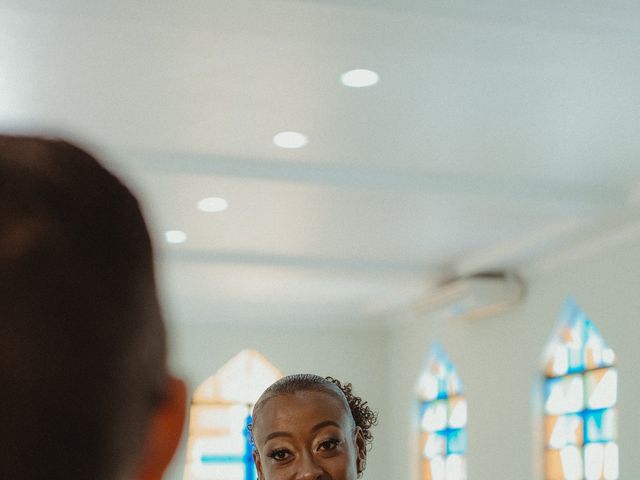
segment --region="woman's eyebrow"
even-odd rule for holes
[[[292,438],[293,436],[291,433],[283,431],[277,431],[271,433],[266,436],[265,441],[265,442],[271,439],[278,437],[287,437]]]
[[[326,420],[317,424],[313,427],[312,426],[311,432],[315,432],[327,426],[334,426],[341,430],[342,429],[340,425],[334,421],[330,420]]]

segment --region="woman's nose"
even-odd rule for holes
[[[322,475],[324,471],[318,463],[312,454],[308,453],[301,456],[298,474],[296,479],[303,480],[316,480],[324,478]]]

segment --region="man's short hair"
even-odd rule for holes
[[[0,479],[118,479],[127,474],[144,444],[150,413],[161,400],[167,376],[165,334],[155,288],[151,242],[137,200],[125,186],[86,152],[68,142],[30,137],[0,136]]]

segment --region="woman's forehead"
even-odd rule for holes
[[[268,435],[267,430],[278,429],[299,430],[303,431],[311,429],[315,426],[327,421],[332,421],[344,429],[348,428],[352,422],[350,411],[347,411],[343,401],[332,393],[323,391],[298,391],[294,393],[285,393],[276,395],[268,399],[254,415],[254,435],[258,430],[260,434]]]

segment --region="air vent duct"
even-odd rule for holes
[[[490,317],[514,308],[524,298],[525,290],[524,283],[516,273],[500,271],[498,272],[483,272],[467,276],[454,278],[442,283],[440,287],[427,294],[416,303],[416,309],[420,312],[437,312],[451,317],[469,320]]]

